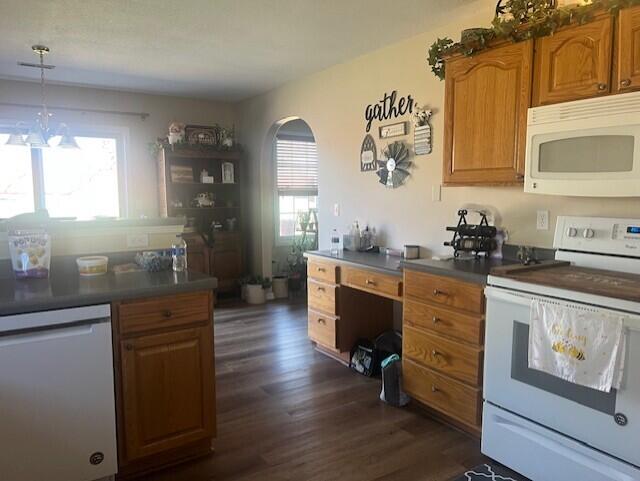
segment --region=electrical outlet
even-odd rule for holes
[[[549,211],[547,210],[540,210],[538,211],[537,212],[537,221],[536,226],[537,230],[548,230],[549,228]]]
[[[334,216],[339,217],[340,215],[340,207],[339,203],[335,203],[334,206]]]
[[[140,248],[149,246],[149,234],[130,234],[126,236],[127,248]]]
[[[441,185],[437,184],[439,185],[433,185],[432,188],[432,201],[435,202],[440,202],[441,200]]]

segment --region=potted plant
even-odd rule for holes
[[[271,280],[268,278],[264,278],[261,276],[250,276],[245,280],[246,300],[249,304],[264,304],[266,301],[266,296],[265,289],[271,287]]]
[[[301,213],[298,218],[298,229],[299,235],[294,236],[290,252],[287,258],[288,269],[289,289],[294,292],[301,290],[305,286],[307,274],[306,260],[304,257],[304,253],[309,250],[313,250],[317,249],[317,216],[315,210],[310,210],[309,212]]]

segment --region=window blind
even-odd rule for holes
[[[317,195],[318,185],[317,175],[318,173],[318,164],[316,143],[314,141],[302,140],[294,140],[287,138],[276,138],[276,145],[277,175],[277,188],[280,193],[293,195],[297,194],[308,195]]]

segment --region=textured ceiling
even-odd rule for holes
[[[108,0],[0,0],[0,78],[37,79],[38,71],[16,66],[17,61],[36,61],[29,46],[41,42],[53,50],[46,60],[58,67],[46,75],[56,82],[164,94],[235,101],[272,89],[284,83],[422,32],[436,25],[462,5],[473,0]]]

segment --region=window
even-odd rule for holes
[[[276,158],[276,185],[278,201],[277,210],[277,240],[280,245],[290,242],[293,237],[300,234],[298,220],[301,214],[317,209],[317,194],[318,190],[317,173],[318,169],[317,150],[315,141],[311,139],[290,136],[277,136],[275,150]]]
[[[75,136],[80,149],[59,149],[55,148],[35,149],[5,145],[9,134],[0,132],[0,166],[2,173],[0,180],[0,218],[6,218],[22,213],[46,208],[52,217],[71,217],[81,219],[90,219],[96,217],[118,217],[124,214],[119,190],[118,153],[118,143],[116,137],[106,136]]]

